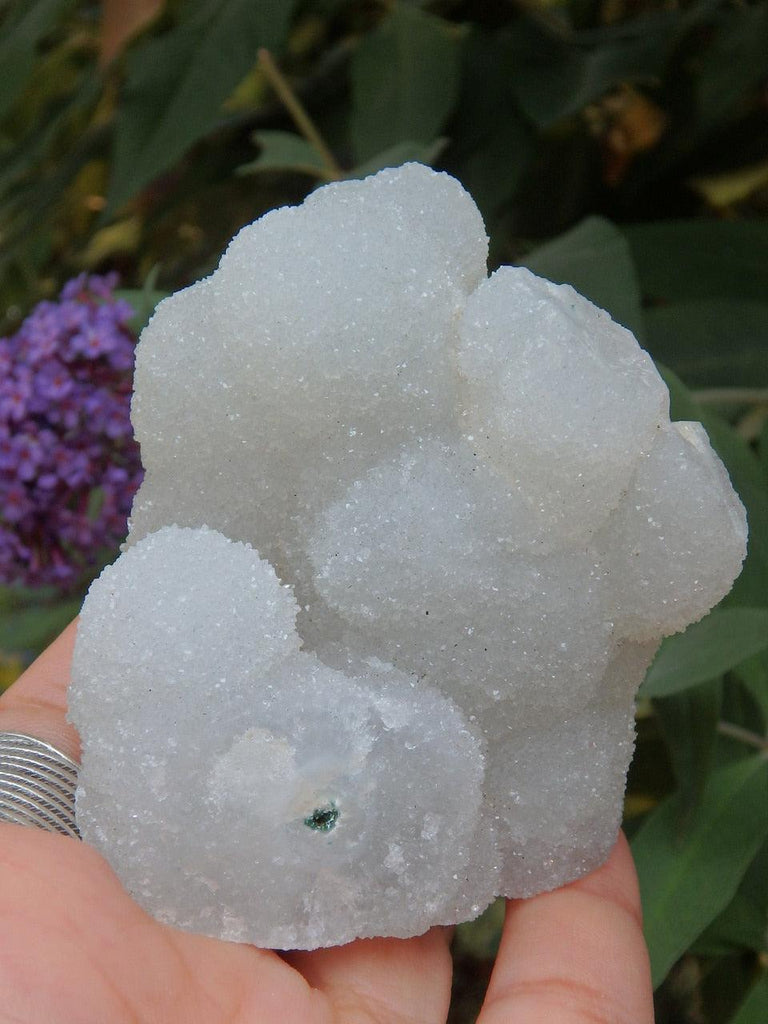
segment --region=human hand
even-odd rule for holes
[[[0,1024],[295,1024],[443,1024],[448,1016],[451,984],[450,928],[434,928],[418,938],[358,940],[342,947],[283,954],[188,933],[157,923],[132,901],[99,853],[74,839],[19,825],[1,824],[0,829]],[[478,1024],[653,1024],[649,965],[641,931],[638,887],[628,845],[621,835],[607,863],[595,872],[552,893],[508,903],[502,941]],[[43,739],[75,759],[79,753],[78,737],[66,720],[66,691],[75,632],[73,623],[0,700],[0,731],[19,731]]]

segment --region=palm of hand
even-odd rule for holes
[[[273,952],[207,938],[161,925],[148,916],[132,901],[102,858],[83,843],[19,826],[0,827],[0,983],[4,1020],[24,1022],[109,1022],[113,1024],[160,1021],[208,1024],[274,1024],[325,1024],[332,1021],[444,1021],[448,1010],[451,969],[447,934],[440,928],[414,940],[370,940],[309,954],[301,953],[284,958]]]

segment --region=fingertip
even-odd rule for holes
[[[639,893],[635,868],[626,839],[621,834],[605,863],[590,874],[559,889],[529,899],[509,901],[498,959],[494,968],[479,1024],[494,1024],[554,1020],[576,1024],[588,1021],[614,1021],[618,1024],[652,1024],[654,1018],[649,962],[642,931]]]
[[[642,931],[642,911],[639,884],[630,846],[623,832],[620,830],[616,843],[606,861],[599,867],[587,875],[571,884],[573,888],[591,894],[605,903],[612,903],[628,915]]]

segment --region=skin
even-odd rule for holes
[[[443,1024],[448,1014],[451,980],[450,929],[436,928],[417,938],[360,940],[344,946],[310,952],[282,954],[186,933],[155,922],[133,902],[103,859],[82,842],[30,828],[3,823],[0,827],[0,1024],[233,1024]],[[627,842],[621,835],[607,863],[592,874],[555,892],[508,903],[502,941],[478,1024],[654,1024],[648,956],[643,942],[637,881]],[[75,630],[73,623],[0,700],[0,730],[25,732],[46,740],[76,759],[80,753],[78,735],[65,719],[67,687]]]

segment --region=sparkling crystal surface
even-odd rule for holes
[[[146,470],[125,551],[92,587],[84,607],[75,654],[69,711],[85,742],[77,818],[84,837],[102,851],[136,899],[163,921],[216,936],[284,948],[310,948],[373,935],[408,935],[475,916],[498,894],[524,896],[562,884],[598,866],[614,842],[633,739],[633,699],[661,638],[700,618],[728,591],[745,555],[746,515],[700,425],[669,422],[667,388],[631,334],[571,289],[506,266],[487,278],[485,228],[470,196],[449,176],[414,164],[318,189],[299,207],[276,210],[239,232],[212,276],[160,303],[138,346],[133,419]]]

